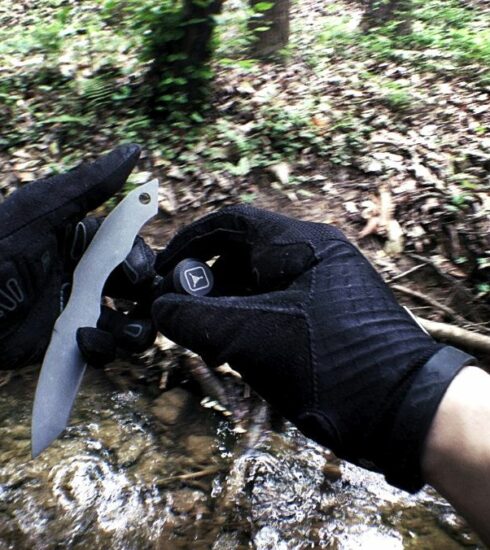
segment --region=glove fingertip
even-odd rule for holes
[[[82,327],[77,330],[76,337],[78,346],[83,357],[89,364],[97,368],[102,368],[107,364],[115,360],[116,354],[116,344],[113,335],[105,331],[91,327]]]
[[[122,268],[128,280],[131,284],[136,285],[146,281],[153,280],[155,275],[154,265],[155,259],[155,255],[151,248],[146,243],[143,238],[137,236],[133,246],[129,254],[123,263]]]
[[[83,217],[88,212],[98,207],[122,188],[139,157],[140,149],[138,145],[122,145],[91,163],[83,163],[76,168],[66,173],[45,180],[43,196],[54,197],[52,202],[44,201],[36,213],[38,218],[45,216],[47,221],[53,226],[65,225],[69,221],[76,221]]]

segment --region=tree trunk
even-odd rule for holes
[[[148,74],[147,80],[153,91],[153,96],[151,100],[151,109],[167,116],[167,111],[192,110],[198,110],[208,97],[210,79],[209,72],[209,63],[213,54],[212,38],[215,27],[214,16],[221,12],[224,0],[184,0],[181,11],[175,24],[181,32],[179,37],[173,40],[163,42],[155,47],[154,58]],[[174,95],[175,101],[169,104],[169,100]],[[172,24],[169,20],[160,24]]]
[[[396,32],[400,34],[409,34],[411,31],[411,20],[412,0],[367,0],[365,13],[361,22],[361,28],[364,32],[368,32],[374,29],[390,23],[396,23]]]
[[[186,55],[188,63],[197,67],[205,65],[211,60],[212,54],[212,37],[215,27],[215,23],[214,16],[221,12],[224,0],[208,0],[206,3],[201,0],[185,0],[183,10],[183,24],[185,32],[181,40],[180,51]]]
[[[250,0],[250,5],[259,17],[252,17],[249,21],[249,29],[253,32],[254,38],[252,45],[252,55],[257,58],[261,59],[268,58],[276,54],[287,45],[289,40],[290,24],[289,16],[290,12],[290,0],[271,0],[267,3],[274,4],[268,9],[262,10],[260,6],[265,3],[260,0]]]

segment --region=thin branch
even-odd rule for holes
[[[175,481],[182,480],[195,479],[208,476],[220,472],[221,468],[217,466],[213,466],[196,472],[192,472],[184,474],[175,475],[170,477],[164,478],[158,481],[158,485]]]
[[[452,325],[444,323],[429,320],[416,316],[417,321],[427,330],[432,337],[450,342],[467,348],[471,348],[486,353],[490,354],[490,337]]]
[[[449,282],[465,295],[469,300],[474,301],[474,296],[465,287],[463,283],[448,273],[443,270],[431,259],[418,254],[412,253],[407,253],[408,256],[415,260],[420,261],[431,267],[440,277]]]
[[[466,320],[452,309],[438,301],[432,298],[427,295],[401,285],[395,284],[390,287],[400,292],[429,304],[435,308],[440,310],[448,315],[452,318],[461,322],[466,322]]]
[[[407,276],[418,270],[423,267],[426,267],[427,263],[423,263],[415,266],[391,278],[390,281],[394,281]]]

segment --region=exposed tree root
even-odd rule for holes
[[[444,340],[466,348],[471,348],[485,353],[490,354],[490,337],[482,334],[471,331],[449,324],[429,320],[419,317],[415,317],[420,323],[434,338]]]

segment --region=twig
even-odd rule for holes
[[[467,322],[461,315],[457,314],[454,310],[434,299],[424,294],[401,285],[396,284],[391,286],[393,289],[415,298],[416,298],[429,304],[435,308],[441,310],[452,318],[461,322]]]
[[[490,353],[490,337],[455,326],[444,323],[429,320],[416,316],[417,321],[435,338],[449,341],[455,344],[481,351],[486,353]]]
[[[427,263],[423,263],[415,266],[391,278],[390,281],[394,281],[409,275],[423,267],[426,267]]]
[[[474,296],[465,288],[462,282],[457,280],[456,278],[445,272],[438,266],[429,258],[413,253],[407,253],[408,256],[418,261],[420,261],[431,267],[437,274],[445,280],[449,282],[453,285],[458,288],[458,290],[464,293],[466,297],[472,301],[474,300]]]
[[[185,474],[181,474],[165,478],[158,481],[158,486],[164,483],[168,483],[174,481],[191,479],[195,479],[208,476],[218,472],[222,469],[216,465],[212,467],[206,468],[202,470]]]

